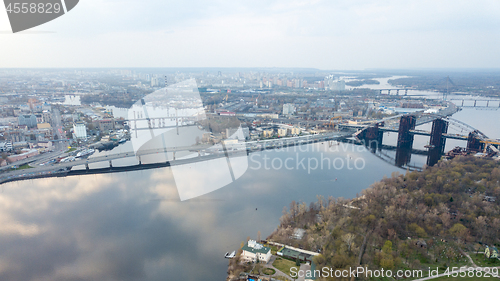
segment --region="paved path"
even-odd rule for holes
[[[268,263],[264,265],[264,267],[273,269],[277,272],[273,275],[271,275],[271,277],[280,276],[284,277],[288,279],[291,279],[290,276],[284,273],[276,268],[272,265],[276,259],[277,257],[273,255]]]
[[[298,281],[305,281],[305,276],[306,272],[308,272],[310,270],[311,266],[307,264],[302,263],[300,267],[299,272],[301,272],[305,275],[301,276],[299,276],[297,280]]]

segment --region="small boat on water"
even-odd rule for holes
[[[228,251],[227,253],[226,251],[225,258],[231,259],[235,257],[236,253],[234,250],[232,253],[231,251],[230,255]]]
[[[123,138],[121,139],[120,139],[118,143],[121,144],[126,142],[128,140],[124,138]]]

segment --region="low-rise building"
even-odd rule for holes
[[[10,163],[11,163],[25,159],[31,157],[35,156],[39,154],[39,151],[36,149],[30,149],[32,150],[27,150],[20,154],[12,155],[7,157],[7,161]]]
[[[255,262],[258,261],[268,263],[271,257],[271,248],[263,246],[263,245],[258,243],[254,240],[250,240],[242,247],[242,251],[241,258],[247,261]]]
[[[44,129],[51,129],[51,125],[48,123],[38,123],[37,125],[37,129],[41,130]]]
[[[115,121],[112,119],[103,119],[98,121],[99,130],[102,132],[113,130],[114,130],[115,126]]]
[[[39,141],[37,144],[38,146],[46,148],[47,150],[51,150],[53,147],[53,142],[51,141]]]
[[[272,136],[274,132],[271,128],[270,130],[264,130],[262,131],[262,135],[264,138],[271,137],[272,137]]]
[[[287,136],[288,132],[289,131],[285,128],[279,128],[277,132],[278,132],[278,136],[283,137]]]
[[[12,149],[12,143],[10,142],[0,142],[0,151],[11,151]]]
[[[292,135],[299,135],[301,131],[300,128],[296,127],[294,127],[290,129]]]

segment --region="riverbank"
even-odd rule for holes
[[[363,191],[362,195],[352,200],[331,197],[327,199],[319,197],[317,202],[311,204],[291,202],[290,207],[280,220],[280,226],[267,238],[269,240],[318,253],[312,260],[317,267],[327,267],[342,269],[360,266],[375,270],[383,268],[387,270],[426,270],[430,267],[438,267],[444,269],[468,264],[470,260],[462,253],[476,251],[485,245],[499,245],[497,234],[500,229],[500,206],[496,202],[500,195],[500,162],[472,157],[458,157],[450,161],[443,161],[434,167],[428,168],[422,172],[413,172],[402,175],[394,172],[391,178],[386,178]],[[304,236],[296,236],[299,231]]]

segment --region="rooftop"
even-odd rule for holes
[[[271,249],[260,244],[253,240],[249,240],[242,248],[242,250],[253,253],[260,253],[264,254],[268,253]]]

